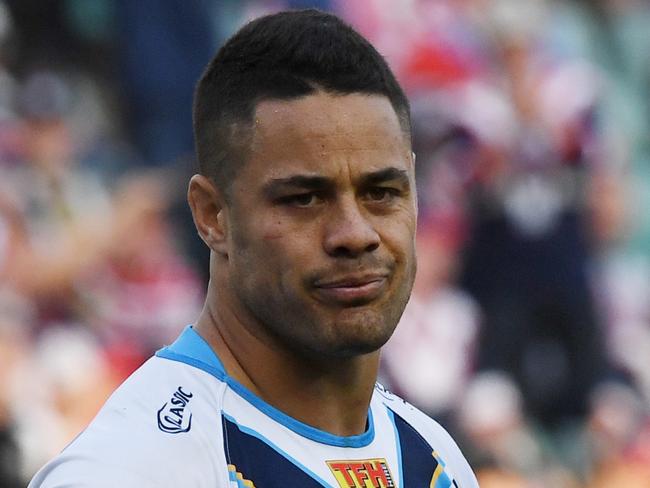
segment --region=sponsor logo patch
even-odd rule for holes
[[[378,458],[374,459],[331,461],[326,462],[341,488],[393,488],[395,485],[387,463],[384,458]]]
[[[173,434],[188,432],[191,428],[192,414],[188,406],[193,394],[185,391],[180,385],[168,401],[159,409],[157,417],[159,429],[163,432]]]

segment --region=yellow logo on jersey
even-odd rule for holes
[[[394,488],[395,485],[387,463],[384,458],[377,458],[375,459],[332,461],[327,461],[328,466],[334,475],[338,483],[340,488]]]
[[[229,477],[230,481],[235,484],[238,488],[242,487],[243,488],[256,488],[252,481],[244,478],[242,473],[238,472],[236,466],[230,464],[228,465]]]

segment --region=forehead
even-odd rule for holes
[[[367,171],[368,165],[380,167],[389,163],[393,165],[410,159],[410,145],[400,125],[398,117],[388,99],[384,96],[355,93],[340,95],[318,92],[312,95],[288,101],[270,100],[259,103],[255,114],[250,163],[254,166],[263,161],[266,171],[274,173],[289,171],[297,167],[325,172],[336,169],[338,163],[346,163],[350,167],[363,166]]]

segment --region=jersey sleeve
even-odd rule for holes
[[[190,486],[217,488],[227,488],[229,481],[223,448],[219,398],[224,387],[213,381],[202,372],[182,363],[153,358],[137,371],[120,387],[116,390],[88,427],[57,456],[40,470],[29,484],[29,488],[112,488],[117,487],[166,488]]]
[[[96,462],[92,459],[79,457],[60,456],[40,470],[29,484],[28,488],[110,488],[118,487],[127,488],[151,488],[165,486],[152,479],[144,476],[140,473],[136,473],[127,469],[123,466],[119,466]]]
[[[444,447],[446,456],[453,465],[454,472],[459,488],[479,488],[478,482],[474,473],[471,467],[463,454],[457,444],[446,430],[442,426],[432,419],[426,418],[429,422],[429,430],[434,437],[440,441],[440,445]]]

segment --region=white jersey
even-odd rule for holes
[[[174,343],[158,352],[124,382],[113,394],[88,427],[58,456],[39,471],[28,488],[99,487],[132,487],[271,488],[302,487],[387,488],[391,487],[478,488],[477,482],[467,462],[447,432],[439,424],[377,384],[369,407],[367,429],[363,434],[347,437],[330,434],[293,419],[262,400],[229,376],[211,347],[189,326]]]

